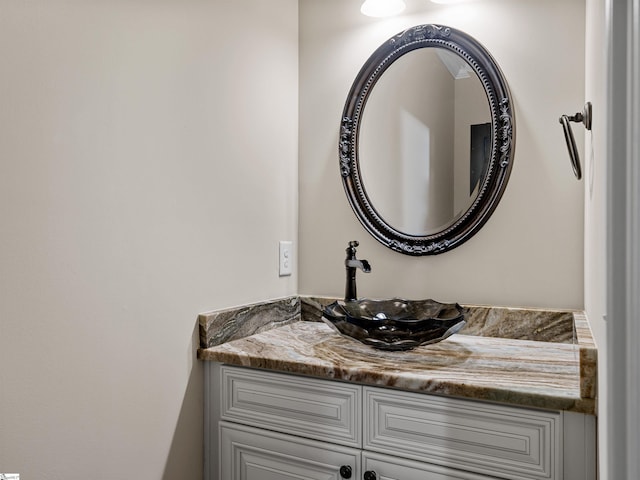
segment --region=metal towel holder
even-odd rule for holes
[[[563,115],[559,118],[559,122],[562,124],[565,138],[570,157],[573,170],[575,175],[579,181],[582,177],[582,172],[579,155],[573,133],[569,122],[583,123],[586,129],[590,131],[592,127],[592,106],[591,102],[587,102],[584,106],[583,111],[579,112],[572,116]]]

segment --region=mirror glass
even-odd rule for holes
[[[442,253],[457,247],[469,239],[482,228],[499,203],[507,183],[513,163],[515,132],[510,93],[504,76],[490,53],[478,42],[466,33],[446,26],[429,24],[413,27],[394,36],[376,49],[359,71],[347,97],[341,121],[339,147],[340,172],[347,198],[359,221],[372,236],[389,248],[408,255],[430,255]]]
[[[359,142],[359,163],[363,186],[370,197],[375,200],[375,206],[382,219],[402,232],[412,235],[426,235],[436,233],[450,226],[468,210],[477,196],[490,159],[491,134],[491,115],[486,94],[478,76],[462,57],[451,51],[435,47],[414,50],[401,57],[390,66],[371,91],[361,118]]]

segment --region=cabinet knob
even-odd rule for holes
[[[366,471],[364,474],[364,480],[376,480],[377,478],[375,471]]]
[[[340,473],[341,477],[347,479],[351,478],[352,474],[352,469],[350,466],[346,465],[340,467]]]

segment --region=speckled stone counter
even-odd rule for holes
[[[440,343],[424,346],[408,352],[385,352],[376,350],[337,333],[327,325],[319,322],[300,321],[198,351],[199,359],[251,367],[426,393],[475,399],[524,406],[595,414],[595,399],[586,397],[594,392],[595,378],[583,378],[585,373],[595,375],[595,348],[575,343],[559,343],[457,334]],[[586,371],[580,360],[583,355],[593,362],[592,371]]]

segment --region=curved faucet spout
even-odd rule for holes
[[[361,260],[361,267],[360,267],[363,271],[363,272],[367,273],[371,272],[371,268],[369,262],[366,260]]]
[[[348,268],[358,268],[362,270],[363,272],[368,273],[372,270],[371,269],[369,262],[366,260],[361,260],[353,259],[351,260],[345,260],[345,266]]]
[[[371,266],[367,260],[358,260],[356,257],[356,247],[360,244],[356,241],[351,241],[348,248],[346,250],[347,256],[345,260],[346,274],[345,301],[353,301],[357,299],[356,274],[358,268],[368,274],[371,270]]]

